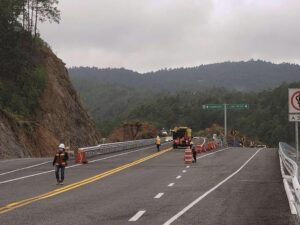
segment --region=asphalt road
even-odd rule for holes
[[[106,155],[91,159],[88,165],[72,165],[66,171],[65,186],[57,186],[50,158],[44,159],[25,159],[0,161],[0,224],[15,225],[54,225],[58,224],[71,225],[92,225],[96,224],[113,225],[135,224],[152,225],[174,224],[179,225],[192,225],[196,224],[207,225],[250,225],[265,224],[280,225],[297,224],[295,216],[291,215],[280,173],[278,154],[276,149],[233,148],[221,149],[198,155],[198,162],[188,166],[183,163],[183,149],[172,150],[165,146],[166,151],[156,152],[155,147],[116,154]]]

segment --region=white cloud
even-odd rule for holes
[[[295,0],[267,0],[261,1],[249,0],[132,0],[61,0],[59,7],[62,12],[62,20],[60,25],[42,24],[41,29],[42,36],[46,39],[62,59],[66,62],[67,66],[84,65],[104,67],[123,67],[141,71],[146,71],[169,67],[192,66],[204,63],[232,60],[246,60],[252,58],[259,58],[279,62],[283,61],[300,62],[300,40],[297,22],[300,18],[299,12],[300,4]]]

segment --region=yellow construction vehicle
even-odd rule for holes
[[[186,146],[190,146],[190,144],[192,140],[192,129],[187,127],[176,127],[172,130],[173,138],[173,147],[176,148],[179,146],[185,147]]]

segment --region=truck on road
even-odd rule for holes
[[[176,127],[172,130],[173,140],[173,146],[174,148],[178,148],[178,146],[184,147],[189,146],[190,146],[192,139],[192,129],[187,127]]]

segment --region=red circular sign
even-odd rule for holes
[[[300,91],[295,92],[292,96],[291,101],[291,103],[292,105],[295,110],[300,111]]]

